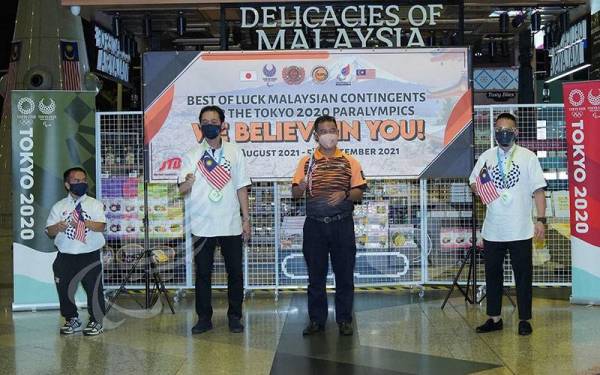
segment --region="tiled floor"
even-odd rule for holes
[[[166,311],[141,312],[128,296],[120,300],[120,307],[111,311],[106,322],[107,330],[103,335],[93,338],[80,336],[60,337],[57,332],[62,322],[57,311],[11,313],[9,307],[9,291],[0,289],[0,374],[19,374],[321,374],[463,374],[470,373],[495,374],[600,374],[600,307],[571,306],[568,302],[568,290],[535,290],[533,333],[530,337],[517,336],[517,312],[510,306],[504,309],[504,331],[481,335],[474,334],[474,327],[485,320],[484,306],[466,305],[458,295],[452,298],[444,310],[440,310],[445,291],[427,291],[423,300],[407,291],[379,292],[357,292],[355,307],[355,336],[339,337],[331,310],[327,332],[318,336],[303,339],[301,332],[306,322],[306,300],[303,293],[283,294],[276,303],[272,295],[267,293],[248,296],[245,306],[244,322],[247,330],[242,334],[232,334],[227,330],[225,293],[215,293],[215,329],[205,334],[192,336],[190,329],[195,322],[192,295],[177,305],[175,316]]]

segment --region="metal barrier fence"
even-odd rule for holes
[[[447,179],[409,180],[371,180],[363,202],[355,207],[355,230],[358,248],[354,283],[359,286],[450,284],[465,254],[472,242],[471,217],[474,208],[467,179]],[[144,206],[143,183],[143,112],[138,112],[97,113],[97,167],[100,172],[99,198],[105,202],[108,221],[106,246],[103,253],[105,285],[109,288],[117,288],[144,248],[143,218],[146,209],[148,215],[149,247],[167,287],[183,289],[193,288],[195,279],[191,236],[186,226],[184,203],[174,184],[148,184],[148,206]],[[548,230],[545,242],[534,244],[534,284],[539,285],[571,285],[570,263],[569,220],[563,110],[562,105],[499,105],[475,107],[475,151],[477,156],[492,145],[492,131],[494,118],[502,112],[511,112],[519,117],[519,143],[537,153],[549,184],[547,203]],[[307,286],[307,274],[301,248],[305,210],[303,200],[291,199],[290,184],[285,182],[254,182],[250,195],[253,237],[246,249],[244,261],[245,288],[278,290]],[[227,285],[224,261],[217,250],[214,267],[213,287],[223,287]],[[142,288],[143,260],[128,282],[128,288]],[[483,222],[484,206],[475,201],[478,224]],[[508,259],[505,268],[505,282],[514,283]],[[483,264],[478,253],[479,268],[478,279],[484,281]],[[330,273],[328,283],[334,287],[334,279]]]

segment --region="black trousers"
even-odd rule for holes
[[[484,241],[484,250],[487,304],[487,314],[490,316],[499,316],[501,312],[503,291],[504,261],[507,250],[508,250],[512,267],[514,274],[517,292],[517,301],[519,317],[520,320],[529,320],[532,316],[532,275],[533,271],[532,258],[532,239],[504,242]]]
[[[75,302],[75,294],[80,281],[86,293],[89,317],[90,321],[102,323],[105,313],[105,301],[103,291],[102,268],[100,256],[100,249],[89,253],[73,255],[59,252],[53,264],[53,270],[59,299],[61,315],[67,320],[78,316],[77,308]]]
[[[224,259],[228,281],[228,297],[229,307],[227,315],[229,319],[242,319],[243,289],[243,276],[242,261],[243,241],[241,235],[236,236],[210,237],[194,237],[194,244],[196,275],[195,285],[196,297],[196,311],[200,320],[211,320],[213,313],[211,301],[212,293],[211,289],[215,247],[218,243],[221,248],[221,253]]]
[[[328,271],[328,261],[330,256],[335,279],[336,290],[335,295],[335,303],[336,323],[352,322],[352,315],[354,291],[354,273],[356,250],[356,246],[353,217],[350,216],[339,221],[326,224],[309,218],[305,221],[303,231],[303,253],[307,265],[309,278],[308,293],[308,310],[310,320],[319,324],[325,324],[327,319],[328,307],[326,291],[326,279]]]

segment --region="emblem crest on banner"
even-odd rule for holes
[[[38,106],[40,112],[46,115],[51,115],[56,109],[56,105],[55,101],[51,98],[49,98],[49,104],[45,104],[45,102],[46,98],[43,98],[39,101]]]
[[[590,104],[595,106],[600,105],[600,91],[598,95],[594,95],[593,92],[595,90],[591,89],[590,90],[587,97]]]
[[[293,65],[288,67],[283,68],[282,77],[287,84],[291,85],[295,85],[299,84],[304,81],[305,77],[305,71],[303,67]]]
[[[351,72],[352,72],[350,64],[346,64],[340,71],[340,72],[337,76],[337,80],[336,85],[349,85],[351,84],[352,76]]]
[[[276,74],[277,70],[275,66],[272,64],[265,64],[262,69],[263,75],[263,81],[267,83],[267,86],[271,86],[273,83],[277,81]]]
[[[585,99],[585,95],[584,95],[583,91],[582,91],[578,89],[573,89],[569,94],[569,95],[568,99],[571,105],[575,107],[580,107],[583,103]]]
[[[329,73],[327,69],[323,66],[317,66],[312,70],[311,74],[313,82],[321,84],[326,82],[329,76]]]
[[[20,113],[26,115],[32,114],[35,109],[35,103],[32,98],[26,97],[20,98],[17,104],[17,108]]]

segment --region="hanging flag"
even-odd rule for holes
[[[86,244],[86,228],[81,203],[78,203],[75,208],[72,212],[70,216],[71,216],[70,223],[69,227],[66,232],[68,238],[70,239],[79,241]]]
[[[64,85],[64,89],[70,91],[77,91],[81,90],[81,80],[79,66],[78,44],[75,42],[60,40],[62,67],[62,74]]]
[[[3,114],[7,116],[10,112],[11,99],[10,98],[10,92],[15,89],[16,83],[16,78],[17,64],[20,59],[21,49],[22,43],[19,41],[11,43],[11,51],[9,59],[9,63],[8,72],[6,78],[6,89],[4,97]]]
[[[480,197],[482,202],[487,205],[500,197],[500,196],[488,171],[487,164],[484,165],[476,179],[476,188],[477,192]]]
[[[230,164],[226,159],[222,166],[217,162],[210,154],[207,149],[202,157],[200,161],[198,161],[198,167],[207,180],[214,188],[218,190],[222,190],[231,179],[231,168]]]

